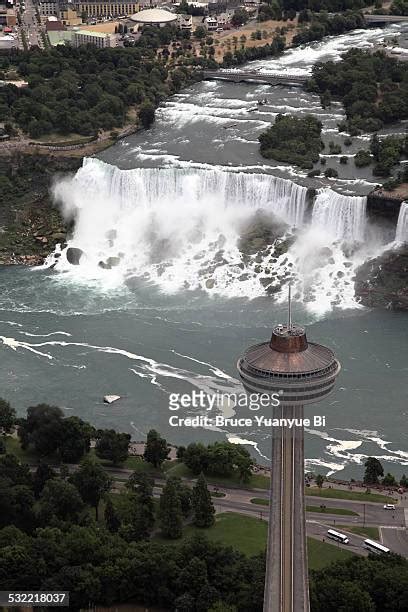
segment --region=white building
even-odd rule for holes
[[[112,47],[117,46],[117,37],[110,34],[87,30],[77,30],[73,32],[72,41],[73,46],[77,47],[88,44],[92,44],[99,48]]]
[[[193,22],[192,19],[192,15],[180,14],[177,17],[177,22],[179,27],[183,30],[187,30],[191,31]]]

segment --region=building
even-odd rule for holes
[[[82,18],[80,14],[78,14],[77,10],[74,9],[68,5],[60,10],[59,17],[61,21],[64,25],[71,26],[76,26],[82,24]]]
[[[178,14],[177,17],[177,22],[179,27],[183,30],[187,30],[191,31],[193,22],[192,17],[191,15],[183,14]]]
[[[117,46],[117,38],[113,35],[105,33],[87,30],[73,30],[72,42],[73,46],[77,47],[88,44],[92,44],[99,48],[113,47]]]
[[[271,340],[249,347],[238,361],[237,368],[246,391],[250,393],[265,394],[279,399],[279,405],[272,404],[273,417],[280,425],[272,427],[271,483],[264,600],[263,612],[310,612],[309,600],[304,493],[304,447],[303,406],[325,399],[333,389],[340,365],[330,348],[307,341],[305,329],[292,323],[289,295],[289,316],[287,325],[278,325],[273,329]],[[289,427],[284,425],[284,419],[296,419],[302,424]]]
[[[39,2],[39,11],[42,16],[58,16],[59,14],[59,0],[45,0]]]
[[[16,12],[14,8],[7,3],[0,2],[0,26],[12,27],[16,26],[17,22]]]
[[[12,35],[9,34],[5,35],[0,35],[0,51],[3,50],[8,51],[6,50],[11,50],[17,48],[17,38]]]
[[[216,31],[219,26],[218,25],[218,21],[216,17],[212,16],[208,16],[207,18],[206,16],[204,23],[208,31]]]
[[[147,9],[132,15],[131,18],[132,20],[141,25],[148,25],[163,26],[171,23],[175,23],[178,17],[177,15],[169,11],[161,9]]]
[[[139,6],[138,2],[123,0],[75,0],[75,7],[78,14],[86,13],[88,17],[106,18],[111,17],[125,16],[132,15],[139,10]]]

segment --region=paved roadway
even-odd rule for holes
[[[23,12],[21,9],[22,24],[22,28],[25,33],[27,43],[30,48],[37,46],[44,49],[44,46],[41,35],[41,27],[38,22],[34,5],[33,0],[25,0],[25,9]],[[21,7],[21,1],[20,4]]]
[[[327,541],[327,530],[329,526],[337,525],[364,526],[380,526],[381,541],[394,552],[408,558],[408,499],[404,500],[401,505],[397,505],[395,511],[383,509],[383,503],[367,502],[339,499],[330,499],[305,495],[306,505],[319,506],[324,503],[327,510],[324,514],[306,512],[307,535]],[[263,520],[268,520],[268,507],[251,503],[250,499],[257,498],[269,500],[269,492],[262,489],[252,489],[252,490],[209,485],[210,490],[217,490],[226,496],[221,498],[214,497],[213,502],[218,512],[232,511],[259,517]],[[365,556],[367,551],[362,548],[363,537],[350,533],[350,544],[344,548]],[[132,474],[133,470],[113,468],[105,468],[113,478],[124,480]],[[330,514],[330,508],[346,508],[358,513],[358,516]],[[156,483],[164,484],[166,480],[155,478]],[[155,495],[160,495],[162,489],[156,486]],[[187,484],[193,484],[192,480],[184,479]],[[77,469],[77,466],[67,466],[72,470]],[[118,486],[123,486],[123,481]]]

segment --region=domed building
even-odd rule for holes
[[[131,20],[137,23],[142,26],[145,25],[151,25],[160,27],[177,21],[177,15],[169,11],[157,8],[143,10],[131,16]]]

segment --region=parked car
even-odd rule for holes
[[[393,504],[385,504],[384,507],[384,509],[389,510],[395,510],[395,505]]]

